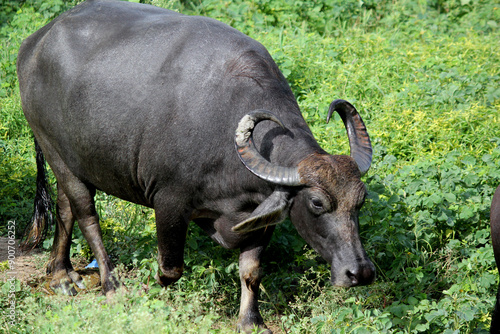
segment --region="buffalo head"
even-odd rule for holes
[[[358,215],[367,194],[366,185],[359,179],[371,166],[372,152],[370,140],[364,124],[356,109],[348,102],[343,100],[335,100],[330,107],[327,123],[334,110],[339,113],[346,128],[350,144],[351,156],[331,155],[320,152],[311,154],[292,167],[276,166],[261,156],[254,146],[252,133],[256,124],[263,120],[271,120],[284,127],[283,123],[273,114],[264,110],[257,110],[246,115],[240,120],[235,139],[236,149],[243,164],[255,175],[278,186],[274,192],[252,212],[249,218],[233,227],[233,231],[244,233],[278,223],[288,215],[300,234],[332,267],[332,284],[346,287],[371,284],[375,277],[375,267],[368,257],[360,241],[358,229]]]

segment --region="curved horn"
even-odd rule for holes
[[[345,100],[337,99],[331,103],[328,113],[327,122],[328,123],[333,112],[333,111],[337,111],[341,117],[347,131],[350,147],[350,155],[355,160],[362,175],[366,173],[371,166],[372,156],[372,148],[370,139],[366,127],[363,122],[355,107]]]
[[[260,178],[275,184],[289,186],[296,186],[301,185],[300,176],[296,167],[284,167],[275,165],[264,158],[257,150],[254,145],[253,138],[253,130],[258,123],[264,120],[270,120],[278,124],[284,129],[284,126],[280,119],[271,112],[264,110],[255,110],[242,117],[238,124],[235,135],[235,145],[239,157],[247,169]]]

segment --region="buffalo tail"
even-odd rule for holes
[[[36,181],[37,187],[34,202],[34,208],[32,217],[30,222],[25,228],[22,239],[21,248],[24,251],[30,251],[39,245],[45,239],[49,227],[53,221],[52,207],[53,207],[50,189],[48,184],[47,175],[45,164],[45,159],[42,151],[35,138],[36,163],[37,165],[37,177]]]

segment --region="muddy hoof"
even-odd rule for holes
[[[78,295],[77,294],[77,292],[75,288],[68,282],[67,281],[63,282],[57,282],[51,281],[50,286],[53,292],[57,294],[72,296]]]
[[[240,333],[251,334],[249,333],[268,334],[272,334],[272,331],[267,328],[264,324],[256,325],[258,324],[248,324],[244,325],[242,324],[238,324],[237,328],[237,332]]]
[[[119,289],[122,285],[116,276],[112,273],[111,272],[107,279],[101,281],[102,289],[102,293],[108,297],[112,297],[115,293],[117,289]]]
[[[166,287],[174,283],[179,280],[182,275],[182,271],[181,270],[177,271],[172,270],[171,272],[168,272],[168,275],[163,274],[161,275],[157,272],[155,276],[155,278],[159,284],[163,287]]]
[[[61,270],[53,275],[53,277],[49,285],[52,291],[53,291],[57,294],[60,294],[74,296],[77,294],[77,289],[76,291],[75,285],[80,289],[85,289],[85,285],[80,275],[74,271],[65,272],[65,270]]]

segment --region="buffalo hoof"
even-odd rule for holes
[[[120,282],[116,276],[112,273],[110,273],[107,278],[102,283],[102,292],[106,297],[110,298],[115,294],[116,290],[122,287],[121,283]]]
[[[51,281],[49,285],[52,290],[57,294],[60,294],[73,296],[77,294],[77,290],[75,289],[75,285],[80,289],[85,289],[86,287],[80,275],[76,271],[72,270],[60,270],[55,272]]]
[[[176,268],[160,275],[159,272],[156,273],[155,278],[159,284],[163,287],[166,287],[174,283],[180,279],[182,275],[183,270],[179,268],[179,269]]]
[[[248,334],[252,333],[265,334],[272,334],[272,331],[270,330],[263,324],[258,325],[253,323],[251,324],[244,324],[240,323],[237,327],[237,332],[240,333]]]

